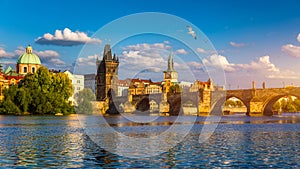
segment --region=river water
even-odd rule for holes
[[[98,168],[123,167],[136,168],[140,167],[155,168],[183,167],[212,168],[216,167],[227,168],[235,168],[239,167],[246,168],[300,168],[300,116],[291,114],[281,116],[267,117],[226,116],[221,118],[216,128],[211,136],[204,143],[199,143],[199,137],[201,130],[205,124],[205,117],[197,117],[193,126],[182,142],[161,154],[150,157],[132,158],[112,153],[102,148],[101,145],[95,143],[82,127],[82,122],[78,121],[78,115],[62,116],[0,116],[0,167],[50,168]],[[125,132],[130,131],[131,136],[135,133],[140,134],[147,128],[147,134],[156,133],[156,134],[174,124],[174,117],[161,117],[155,122],[148,122],[144,124],[138,123],[132,123],[126,118],[119,116],[112,116],[107,118],[112,127],[119,132]],[[186,118],[186,122],[181,121],[178,125],[184,125],[189,122],[189,118]],[[109,141],[113,138],[103,138]],[[99,118],[95,116],[91,118]]]

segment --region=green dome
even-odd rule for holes
[[[20,55],[18,59],[17,64],[37,64],[41,65],[41,62],[39,58],[36,54],[32,53],[32,47],[30,45],[26,48],[26,52],[24,54]]]

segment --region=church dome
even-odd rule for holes
[[[41,62],[39,58],[36,54],[32,53],[32,48],[29,44],[27,48],[26,47],[26,52],[24,54],[20,55],[18,59],[17,64],[36,64],[41,65]]]

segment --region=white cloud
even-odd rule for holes
[[[235,71],[235,67],[234,67],[235,65],[228,62],[227,58],[224,56],[216,54],[214,54],[208,57],[203,59],[202,61],[205,66],[210,66],[215,67],[213,66],[219,67],[225,69],[223,70],[227,72],[231,72]]]
[[[77,64],[81,66],[82,65],[95,66],[96,64],[96,60],[98,56],[96,53],[95,55],[91,55],[86,57],[87,58],[78,58],[77,60]]]
[[[62,31],[63,30],[56,30],[54,34],[55,35],[53,35],[49,33],[44,34],[43,37],[38,37],[35,41],[36,43],[41,44],[55,45],[64,46],[71,46],[83,44],[87,43],[88,44],[94,44],[101,43],[101,40],[96,38],[92,38],[87,35],[86,33],[77,31],[73,32],[68,28],[66,28]]]
[[[48,61],[52,63],[52,64],[65,65],[65,62],[61,60],[58,58],[53,58]]]
[[[260,72],[262,71],[275,73],[273,72],[280,72],[279,68],[277,68],[274,64],[270,62],[270,57],[267,55],[258,58],[258,61],[253,61],[249,64],[237,64],[234,66],[240,69],[240,70],[242,69],[255,72]]]
[[[262,76],[265,78],[280,79],[284,78],[288,79],[292,79],[299,78],[299,76],[294,72],[290,70],[281,70],[274,64],[270,61],[270,57],[268,55],[259,57],[258,60],[250,62],[249,64],[236,64],[228,62],[227,58],[224,56],[215,54],[203,59],[203,64],[206,66],[213,66],[221,68],[226,72],[230,72],[235,74],[233,75],[241,74],[245,74],[245,75],[254,77],[258,76]]]
[[[59,55],[56,51],[52,50],[46,50],[44,51],[34,51],[38,56],[43,58],[54,57],[59,57]]]
[[[156,76],[157,74],[157,77],[147,77],[153,79],[158,79],[162,78],[162,76],[159,72],[160,72],[167,69],[167,60],[171,51],[171,46],[170,46],[166,43],[155,43],[151,44],[147,43],[139,43],[141,44],[129,45],[124,47],[123,50],[119,56],[120,65],[119,68],[119,73],[121,74],[120,78],[124,78],[121,76],[133,78],[142,73],[149,73],[146,75],[151,76]],[[176,63],[175,65],[175,70],[176,68]]]
[[[298,42],[300,42],[300,32],[297,37]]]
[[[196,49],[198,53],[207,53],[207,51],[205,51],[202,47],[201,49],[200,47]]]
[[[231,41],[229,44],[234,47],[242,47],[246,45],[243,43],[238,43]]]
[[[15,54],[13,53],[7,52],[2,48],[0,48],[0,58],[14,58],[15,56]]]
[[[300,46],[296,46],[291,44],[286,44],[288,45],[285,45],[281,47],[281,50],[291,56],[296,57],[300,57]],[[299,39],[299,34],[298,37]]]
[[[178,50],[177,49],[175,53],[177,54],[180,54],[185,55],[189,53],[184,49],[179,49]]]

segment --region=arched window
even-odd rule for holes
[[[35,73],[35,67],[32,67],[32,73]]]
[[[27,67],[24,67],[23,70],[24,73],[27,73]]]

